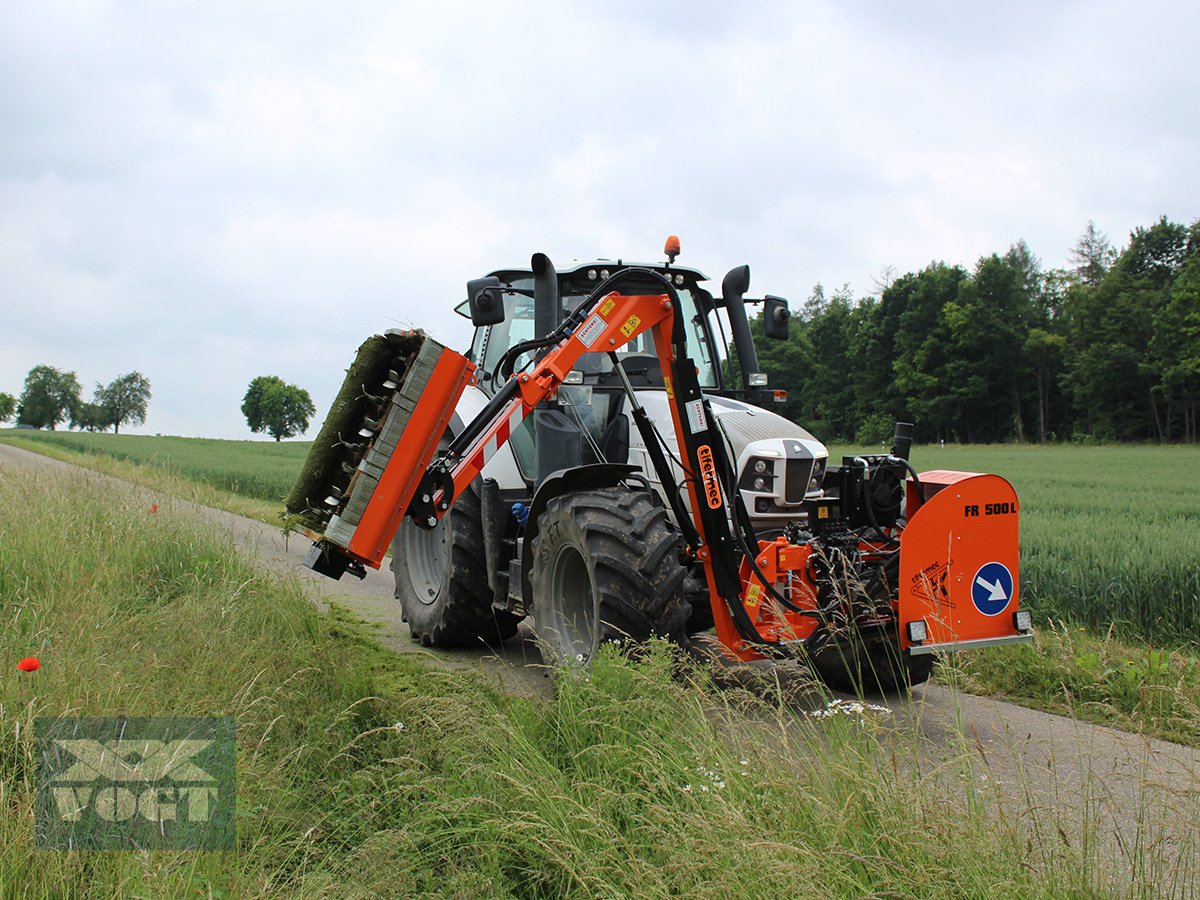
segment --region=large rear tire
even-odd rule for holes
[[[467,489],[437,526],[429,531],[419,528],[406,516],[392,541],[392,568],[395,578],[395,595],[399,601],[413,638],[426,646],[452,647],[499,643],[515,635],[520,617],[492,607],[493,591],[488,584],[484,547],[481,502],[477,488],[473,485]]]
[[[677,556],[682,542],[660,504],[647,492],[615,488],[570,493],[551,500],[542,514],[532,548],[534,556],[530,575],[535,632],[551,665],[586,666],[603,643],[636,644],[656,635],[682,643],[690,610],[682,588],[686,573]]]

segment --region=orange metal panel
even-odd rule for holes
[[[1016,494],[1010,483],[1000,476],[941,472],[921,474],[923,485],[930,474],[930,483],[943,485],[911,517],[901,537],[900,576],[898,612],[901,647],[907,649],[913,645],[908,637],[907,622],[925,619],[929,637],[925,645],[1017,635],[1012,616],[1019,607],[1019,508]]]

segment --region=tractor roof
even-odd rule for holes
[[[698,269],[680,265],[668,265],[663,262],[645,262],[604,259],[576,261],[556,268],[559,275],[570,275],[593,268],[623,269],[628,268],[645,268],[655,270],[676,272],[692,276],[699,281],[707,281],[709,277]],[[496,269],[487,274],[496,276],[524,274],[532,275],[532,270],[528,265]]]

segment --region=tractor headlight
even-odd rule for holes
[[[1019,632],[1025,633],[1032,630],[1031,612],[1027,610],[1019,610],[1013,613],[1013,622],[1015,629]]]
[[[808,493],[822,490],[827,458],[823,458],[815,460],[808,488]]]
[[[911,643],[916,644],[920,644],[924,642],[928,639],[928,631],[926,622],[922,619],[910,621],[907,625],[908,636]]]
[[[763,492],[773,491],[776,473],[774,460],[758,456],[753,456],[747,460],[741,471],[741,475],[739,479],[739,489],[748,491]]]

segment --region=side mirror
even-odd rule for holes
[[[766,337],[777,340],[786,340],[789,335],[790,312],[787,299],[766,294],[763,301],[763,324]]]
[[[498,324],[504,320],[505,312],[502,294],[502,284],[499,278],[494,276],[472,280],[467,283],[468,301],[473,326],[480,327]]]

